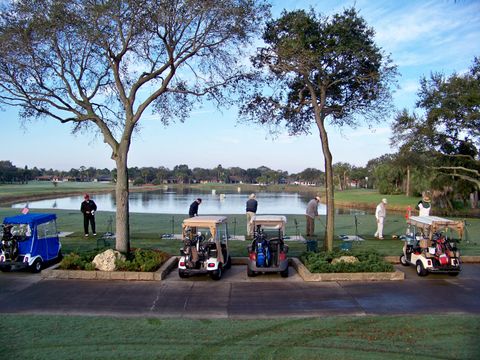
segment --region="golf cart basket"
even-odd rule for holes
[[[35,264],[36,271],[40,271],[42,263],[58,258],[61,254],[61,246],[58,235],[56,224],[56,214],[23,214],[4,218],[0,254],[0,268],[9,270],[12,267],[20,268],[31,267]]]

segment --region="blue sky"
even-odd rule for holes
[[[480,0],[398,1],[394,0],[378,1],[357,0],[353,1],[310,1],[306,0],[288,1],[277,0],[272,2],[273,17],[279,16],[282,10],[305,9],[312,7],[327,16],[354,5],[367,22],[376,32],[376,42],[385,52],[390,54],[401,75],[398,79],[400,87],[393,96],[396,108],[413,110],[420,78],[434,72],[448,74],[465,72],[472,63],[474,56],[480,56]],[[134,136],[129,156],[129,166],[164,166],[171,169],[178,164],[186,164],[191,168],[197,167],[212,168],[220,164],[225,167],[255,168],[264,165],[276,170],[283,170],[293,173],[312,167],[323,170],[323,157],[317,128],[312,127],[312,135],[291,137],[285,133],[276,138],[269,136],[266,129],[248,124],[237,123],[235,108],[220,112],[205,103],[203,108],[195,111],[185,123],[178,123],[165,127],[147,116],[141,120],[141,131]],[[2,138],[0,142],[0,160],[11,160],[15,166],[67,170],[81,166],[113,169],[116,165],[110,158],[111,150],[95,132],[72,135],[69,126],[49,119],[32,122],[23,126],[14,109],[3,107],[0,115]],[[390,121],[372,128],[329,128],[330,144],[334,162],[346,162],[363,167],[370,159],[396,151],[390,147]]]

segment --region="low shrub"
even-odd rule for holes
[[[169,255],[163,251],[150,249],[133,249],[129,255],[128,255],[126,260],[116,260],[117,270],[122,271],[131,271],[148,272],[152,272],[158,270],[163,263],[169,258]]]
[[[330,252],[320,252],[316,253],[312,252],[308,252],[301,255],[300,259],[311,273],[338,273],[361,272],[393,272],[394,268],[392,264],[386,262],[380,254],[375,251],[370,249],[370,250],[351,251],[337,250]],[[354,263],[340,262],[332,265],[332,260],[343,256],[355,256],[359,261]]]
[[[64,256],[59,266],[60,269],[69,270],[94,270],[93,264],[91,264],[94,258],[97,254],[97,251],[89,251],[80,254],[73,252]]]
[[[131,253],[128,255],[126,260],[116,260],[117,271],[129,271],[150,272],[158,270],[163,263],[169,258],[168,254],[159,250],[143,249],[132,249]],[[69,270],[87,270],[94,271],[96,267],[92,264],[93,258],[100,252],[96,251],[89,251],[91,252],[80,253],[72,253],[65,255],[59,266],[60,269]]]

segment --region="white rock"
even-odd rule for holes
[[[335,264],[341,262],[351,263],[355,263],[359,261],[356,257],[352,256],[341,256],[341,257],[333,259],[331,263],[331,264]]]
[[[96,255],[92,262],[96,269],[103,271],[114,271],[116,268],[115,261],[118,259],[126,260],[125,256],[115,250],[109,249],[97,255]]]

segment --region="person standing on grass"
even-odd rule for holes
[[[384,223],[386,216],[386,209],[387,199],[383,198],[381,202],[377,205],[376,209],[375,214],[377,225],[377,230],[374,235],[376,237],[380,239],[383,239],[383,231]]]
[[[193,217],[198,216],[198,208],[202,201],[202,199],[201,198],[197,198],[190,206],[189,211],[189,217]]]
[[[316,216],[318,216],[318,205],[320,202],[320,198],[321,197],[317,196],[316,197],[308,202],[306,210],[306,236],[308,237],[313,236],[315,229],[315,225],[314,221]]]
[[[95,213],[97,209],[97,207],[94,201],[90,199],[89,195],[85,193],[84,200],[81,204],[81,208],[80,209],[83,214],[84,220],[84,231],[85,237],[89,237],[89,223],[90,223],[93,235],[96,236]]]
[[[247,227],[247,236],[253,236],[254,229],[253,228],[252,219],[255,215],[257,211],[258,203],[256,199],[256,194],[252,193],[246,203],[246,207]]]
[[[419,216],[430,216],[431,204],[431,200],[428,192],[425,192],[422,197],[422,201],[421,199],[416,206],[416,208],[419,212]]]

